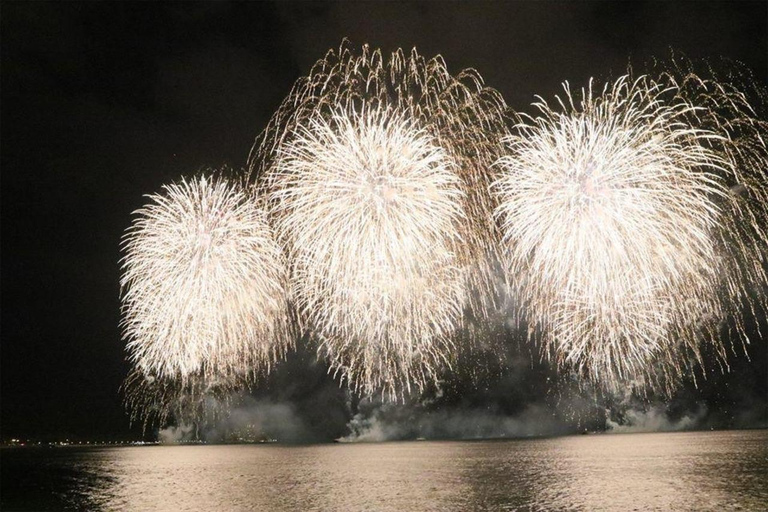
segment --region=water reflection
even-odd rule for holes
[[[768,431],[607,435],[531,440],[467,442],[426,442],[300,446],[198,446],[125,448],[90,450],[25,450],[3,453],[2,510],[58,510],[62,508],[97,510],[614,510],[760,510],[768,501]]]
[[[299,447],[267,446],[234,446],[164,447],[125,449],[111,469],[117,477],[116,485],[104,492],[103,508],[132,510],[157,509],[159,496],[165,510],[444,510],[448,508],[466,508],[470,483],[462,471],[467,447],[460,443],[379,443],[360,445],[326,445]]]

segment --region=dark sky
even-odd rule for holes
[[[205,166],[243,166],[253,141],[296,80],[331,47],[338,47],[342,37],[388,50],[416,46],[423,55],[442,54],[452,72],[473,66],[515,109],[525,110],[535,94],[551,97],[567,78],[573,85],[623,72],[628,63],[668,56],[670,47],[694,59],[724,57],[743,62],[763,84],[768,83],[768,4],[764,2],[649,2],[413,3],[300,4],[3,2],[1,8],[1,110],[2,270],[1,377],[2,437],[109,437],[130,435],[118,389],[128,370],[119,331],[119,241],[145,194]],[[322,371],[313,373],[311,379],[323,379]],[[765,365],[763,357],[751,365]]]

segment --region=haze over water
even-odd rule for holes
[[[0,496],[2,510],[324,510],[768,510],[768,430],[740,431],[599,435],[501,441],[398,442],[294,446],[272,445],[167,446],[84,449],[9,449],[2,452],[2,492]]]

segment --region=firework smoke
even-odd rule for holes
[[[451,339],[463,325],[466,311],[473,318],[484,318],[495,306],[498,293],[494,271],[499,236],[493,222],[488,169],[500,150],[500,134],[504,126],[504,104],[496,92],[483,88],[480,78],[470,70],[453,78],[439,57],[428,61],[413,51],[408,58],[399,49],[386,62],[381,53],[364,48],[357,57],[343,44],[338,53],[331,51],[294,88],[255,145],[250,158],[253,182],[267,199],[275,228],[290,260],[292,290],[303,326],[313,333],[333,369],[364,393],[379,391],[391,397],[424,385],[452,358],[457,348]]]
[[[266,222],[261,208],[244,191],[220,177],[201,178],[165,186],[163,194],[150,196],[150,203],[136,212],[137,217],[124,239],[123,275],[121,280],[123,325],[130,360],[135,366],[134,377],[127,382],[128,402],[152,408],[155,400],[168,404],[186,400],[194,401],[212,387],[232,388],[247,382],[252,374],[269,370],[271,364],[282,355],[292,342],[288,335],[287,302],[285,294],[286,277],[281,253]]]
[[[566,82],[564,99],[553,107],[543,101],[537,103],[538,117],[522,117],[513,134],[506,139],[507,154],[497,162],[503,176],[494,185],[500,203],[497,210],[508,254],[509,272],[524,303],[532,330],[540,336],[545,352],[561,364],[575,368],[583,376],[610,388],[632,381],[655,386],[673,381],[687,370],[687,361],[701,362],[701,339],[725,360],[720,323],[730,317],[738,335],[746,336],[741,312],[761,304],[749,287],[766,283],[765,269],[767,210],[765,124],[757,120],[743,93],[689,73],[676,78],[671,72],[656,80],[644,76],[634,81],[626,75],[596,94],[591,85],[574,98]]]

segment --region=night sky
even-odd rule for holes
[[[140,436],[140,429],[130,429],[118,389],[128,370],[119,329],[119,242],[135,210],[162,185],[206,167],[243,166],[253,142],[296,79],[308,72],[312,64],[347,36],[356,47],[365,42],[388,51],[415,46],[424,56],[442,55],[453,73],[472,66],[517,110],[526,111],[535,94],[552,98],[564,80],[579,86],[589,79],[616,76],[630,64],[668,57],[671,49],[693,59],[725,57],[743,63],[763,86],[768,84],[768,2],[468,3],[257,4],[4,2],[1,8],[1,108],[2,272],[1,374],[2,438],[72,439],[113,439]],[[296,402],[299,410],[314,411],[312,424],[335,434],[349,419],[346,394],[308,354],[298,354],[268,384],[275,397]],[[737,356],[732,375],[715,377],[699,391],[685,388],[677,400],[708,403],[711,411],[735,395],[764,405],[767,397],[765,339],[752,348],[752,362]],[[514,409],[524,388],[542,393],[544,378],[521,379],[510,369],[496,382],[479,390],[459,379],[451,388],[461,400],[490,401],[503,411]],[[315,407],[322,400],[336,404],[320,415]],[[723,388],[739,388],[723,399]]]

